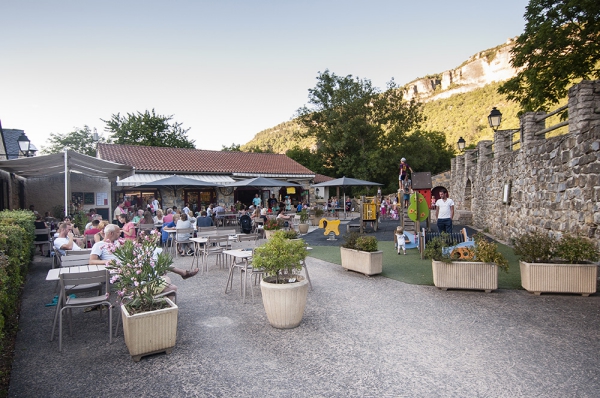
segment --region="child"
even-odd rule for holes
[[[406,255],[406,250],[405,243],[406,237],[404,234],[402,226],[398,226],[395,232],[395,239],[394,237],[395,243],[395,247],[396,245],[398,255],[400,254],[400,250],[402,247],[403,254]]]

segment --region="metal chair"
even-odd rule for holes
[[[102,306],[106,305],[108,307],[109,323],[109,342],[112,343],[112,305],[110,302],[110,292],[107,288],[106,294],[102,295],[100,290],[98,296],[73,298],[69,295],[72,290],[69,286],[100,285],[109,286],[109,274],[108,270],[102,270],[88,272],[61,274],[60,279],[61,290],[57,307],[57,311],[59,314],[59,352],[62,351],[62,327],[63,311],[68,309],[70,320],[70,335],[72,335],[72,308],[80,308],[98,305]],[[55,319],[51,337],[51,341],[53,340],[56,321]]]
[[[188,247],[194,247],[194,242],[191,241],[190,238],[194,232],[193,228],[176,228],[175,240],[174,240],[176,252],[176,256],[179,256],[179,245],[192,245]]]
[[[213,255],[217,256],[217,260],[216,264],[219,264],[219,259],[221,259],[221,265],[225,265],[223,251],[228,248],[229,240],[229,235],[211,235],[213,236],[208,236],[208,240],[204,247],[203,256],[203,262],[205,262],[206,272],[208,269],[208,260],[209,256]],[[225,244],[225,246],[222,245]]]
[[[44,254],[43,249],[45,245],[49,245],[49,251],[51,250],[52,246],[52,244],[50,236],[50,229],[48,228],[44,228],[40,229],[35,229],[35,233],[36,239],[39,235],[44,240],[34,241],[35,246],[41,246],[40,249],[43,256]]]

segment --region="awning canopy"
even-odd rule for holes
[[[117,182],[117,186],[127,186],[134,187],[140,185],[149,183],[172,176],[174,174],[169,174],[139,173],[141,174],[136,174],[118,181]],[[179,175],[183,177],[202,181],[206,181],[219,184],[224,184],[236,181],[229,176],[225,175],[183,175]]]
[[[38,178],[65,173],[65,170],[76,172],[91,176],[113,178],[130,174],[134,169],[130,166],[124,165],[92,157],[70,150],[59,153],[11,160],[0,161],[0,169],[10,173],[13,173],[25,178]],[[65,163],[65,155],[67,160]]]

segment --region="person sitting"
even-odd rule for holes
[[[278,220],[282,220],[284,227],[287,228],[290,226],[290,221],[292,218],[293,217],[285,214],[284,213],[284,208],[281,208],[278,213],[276,219]]]
[[[191,222],[190,222],[186,213],[182,213],[179,219],[176,224],[176,230],[185,229],[189,229],[193,228]],[[183,256],[188,255],[193,255],[194,253],[193,249],[189,245],[189,243],[179,243],[180,250],[179,248],[179,254]],[[185,241],[189,240],[191,234],[187,233],[176,233],[176,238],[178,242]]]
[[[180,216],[176,214],[175,216],[174,214],[172,221],[171,221],[167,223],[163,223],[162,234],[162,243],[165,244],[168,242],[169,238],[169,230],[173,231],[176,226],[177,222],[178,221],[179,221]]]
[[[100,223],[100,220],[96,219],[94,219],[91,223],[91,227],[85,230],[84,232],[84,236],[93,235],[95,235],[101,231],[99,227]],[[88,244],[87,248],[91,248],[91,244]]]
[[[166,215],[163,216],[163,225],[173,222],[174,213],[173,212],[171,208],[167,208],[166,211]]]
[[[155,224],[162,224],[164,218],[163,213],[161,209],[157,209],[159,210],[156,210],[156,214],[153,219]]]
[[[64,222],[70,225],[70,228],[76,236],[79,236],[80,234],[78,227],[73,225],[72,222],[71,218],[68,216],[64,218],[63,221]]]
[[[126,239],[131,240],[135,240],[136,238],[136,232],[135,225],[133,222],[129,221],[129,219],[128,215],[124,213],[124,214],[119,215],[119,220],[123,225],[122,229],[123,237]]]
[[[197,227],[207,227],[214,226],[214,223],[211,217],[208,217],[207,211],[201,211],[200,215],[201,216],[196,219],[196,223]]]
[[[54,247],[61,255],[65,255],[65,250],[73,250],[78,251],[82,249],[75,241],[73,232],[69,223],[64,222],[59,225],[57,233],[58,233],[58,237],[54,241]]]
[[[108,220],[103,220],[101,221],[100,221],[98,226],[99,232],[97,232],[94,236],[94,243],[104,240],[104,230],[107,225],[109,225],[109,224]]]
[[[154,219],[152,215],[151,211],[148,210],[144,212],[144,216],[139,222],[139,224],[154,225]]]
[[[131,221],[135,224],[138,224],[141,219],[142,219],[144,215],[144,210],[140,209],[139,209],[136,214]]]

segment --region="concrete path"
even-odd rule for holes
[[[52,300],[55,284],[44,280],[50,265],[46,258],[36,257],[25,288],[9,395],[13,397],[356,397],[483,397],[597,397],[600,393],[600,368],[597,361],[600,348],[600,296],[585,297],[571,295],[534,295],[518,290],[501,290],[488,294],[472,291],[440,291],[433,287],[409,285],[382,277],[367,277],[344,270],[339,266],[311,258],[307,262],[314,289],[309,295],[303,323],[293,330],[276,330],[268,324],[258,289],[256,302],[243,304],[239,295],[239,274],[235,280],[233,293],[224,294],[227,271],[212,265],[207,273],[184,281],[171,273],[172,281],[179,286],[179,317],[177,345],[170,355],[158,354],[134,363],[128,354],[122,334],[109,345],[106,318],[100,318],[97,312],[74,312],[74,336],[65,335],[62,354],[58,352],[58,341],[49,342],[54,307],[43,306]],[[191,258],[177,259],[177,265],[188,268]]]

